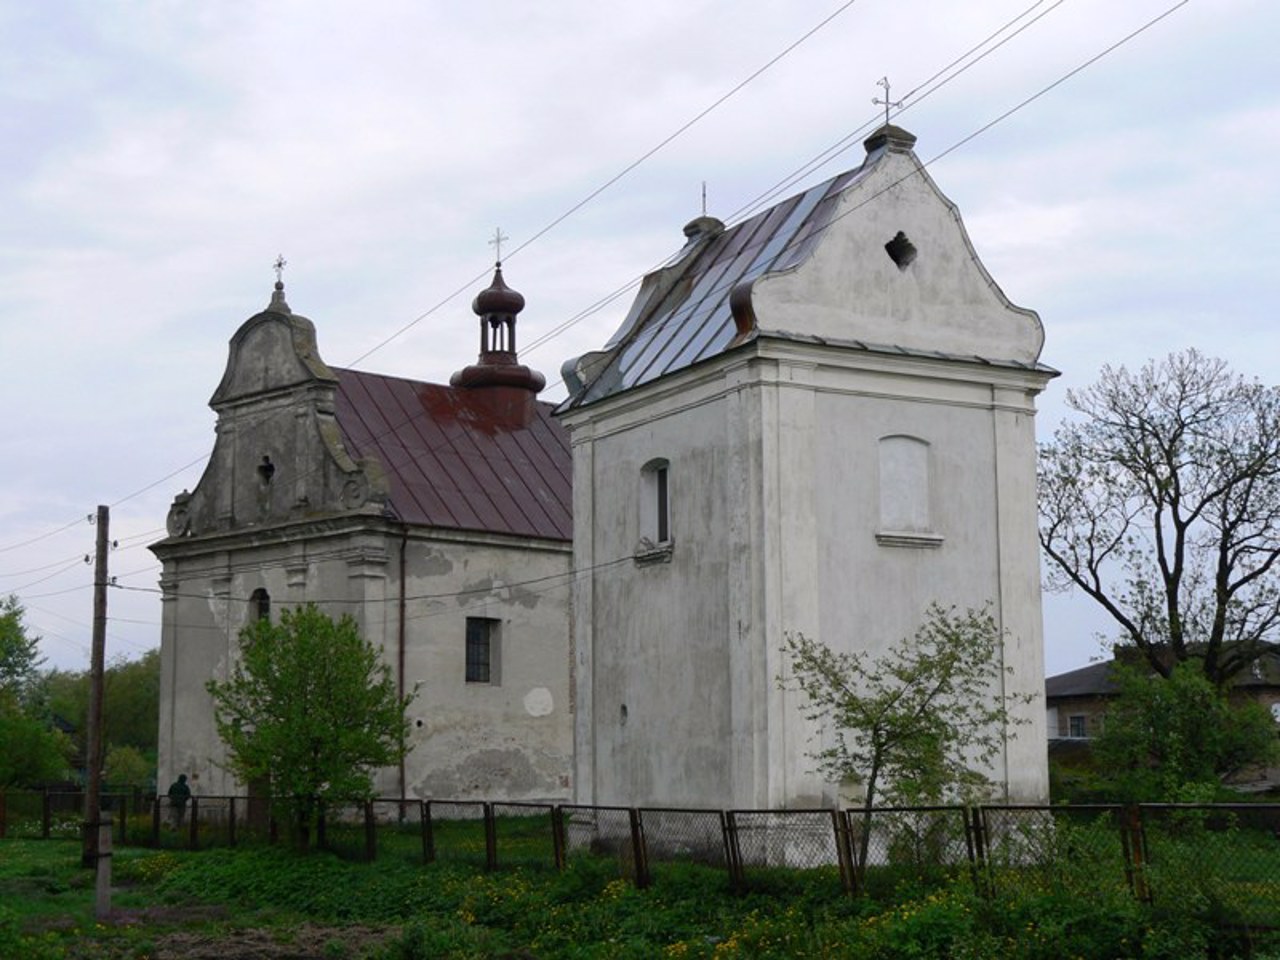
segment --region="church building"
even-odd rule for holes
[[[412,749],[401,769],[382,771],[376,785],[380,796],[563,798],[570,796],[569,588],[572,574],[571,461],[565,431],[537,395],[546,381],[517,361],[515,331],[523,297],[505,285],[500,268],[472,306],[479,317],[480,359],[443,385],[326,366],[319,354],[312,322],[290,310],[280,281],[268,307],[245,322],[231,339],[227,368],[210,402],[218,416],[213,454],[195,491],[178,495],[168,515],[167,538],[151,547],[162,562],[163,611],[159,783],[187,772],[197,792],[226,795],[243,789],[224,768],[225,751],[216,733],[206,681],[226,678],[243,627],[283,606],[314,602],[333,617],[350,614],[390,667],[401,692],[418,691],[410,710]]]
[[[536,400],[543,378],[517,363],[514,320],[524,301],[496,275],[474,304],[481,326],[481,359],[444,386],[327,367],[317,353],[313,326],[286,306],[282,289],[233,336],[226,373],[211,402],[219,417],[214,453],[197,489],[174,500],[167,538],[153,547],[165,566],[160,778],[195,770],[199,793],[237,789],[222,769],[205,681],[226,675],[242,626],[278,605],[313,600],[333,614],[352,613],[406,689],[421,685],[412,709],[415,744],[404,769],[381,774],[382,796],[575,800],[582,803],[754,808],[829,805],[849,799],[817,774],[810,753],[823,745],[796,692],[783,688],[782,638],[797,631],[841,650],[877,654],[915,630],[930,604],[989,609],[1004,633],[998,694],[1036,694],[1044,688],[1035,490],[1035,397],[1055,374],[1039,362],[1044,333],[1036,313],[1012,305],[980,263],[956,211],[913,154],[914,136],[888,124],[867,139],[864,163],[730,227],[707,215],[690,222],[678,257],[647,277],[622,324],[604,348],[564,364],[568,396],[556,410]],[[1043,702],[1020,708],[990,775],[1001,797],[1023,802],[1048,797]]]

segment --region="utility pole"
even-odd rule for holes
[[[101,817],[102,733],[105,640],[106,636],[107,610],[109,531],[109,507],[100,504],[97,508],[96,523],[97,530],[94,571],[94,613],[93,617],[89,707],[86,736],[87,765],[87,779],[85,799],[82,866],[96,868],[99,851],[99,822]]]

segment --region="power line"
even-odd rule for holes
[[[846,0],[837,9],[763,65],[677,129],[571,207],[562,213],[508,253],[506,259],[510,259],[535,242],[668,145],[784,58],[854,4],[857,0]],[[397,330],[388,337],[352,361],[353,366],[387,345],[487,276],[487,269],[433,306]]]

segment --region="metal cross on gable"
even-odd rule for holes
[[[496,262],[500,267],[502,259],[502,243],[510,239],[509,237],[503,234],[500,228],[495,228],[494,237],[487,242],[495,248],[495,258]]]
[[[287,263],[282,254],[279,254],[273,265],[275,271],[277,276],[277,283],[282,283],[282,279],[283,271]]]
[[[885,91],[885,95],[883,100],[879,98],[873,98],[872,102],[876,105],[883,105],[885,109],[885,124],[888,125],[890,121],[890,109],[893,107],[902,108],[903,101],[893,101],[890,96],[890,82],[886,76],[877,81],[875,85],[883,87]]]

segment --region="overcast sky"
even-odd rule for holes
[[[526,345],[640,276],[679,247],[706,181],[708,212],[725,220],[844,139],[851,147],[797,182],[796,190],[860,162],[884,74],[907,106],[894,120],[918,135],[917,154],[927,162],[1174,6],[1169,17],[930,166],[931,175],[958,205],[980,257],[1013,302],[1039,311],[1048,334],[1042,360],[1064,373],[1040,399],[1039,434],[1046,438],[1063,416],[1065,389],[1091,383],[1103,362],[1130,364],[1193,345],[1273,384],[1280,379],[1280,332],[1273,320],[1280,275],[1280,75],[1275,54],[1280,5],[1268,0],[969,0],[789,0],[381,2],[0,2],[0,594],[18,593],[52,666],[88,665],[94,529],[83,519],[100,503],[112,504],[112,570],[124,588],[111,591],[108,656],[135,656],[159,641],[158,567],[145,545],[160,538],[172,496],[195,485],[214,438],[208,400],[223,371],[229,336],[269,301],[275,255],[284,253],[289,304],[317,324],[320,353],[333,366],[349,365],[407,325],[413,326],[357,366],[437,382],[475,359],[477,334],[469,303],[491,266],[493,229],[509,235],[506,279],[527,297],[519,338]],[[1087,663],[1106,624],[1082,602],[1046,597],[1046,653],[1050,673]],[[556,382],[564,358],[601,346],[625,314],[624,296],[521,357]],[[538,233],[831,16],[828,23],[674,140],[538,239]],[[926,97],[928,79],[1024,12],[1022,33]]]

